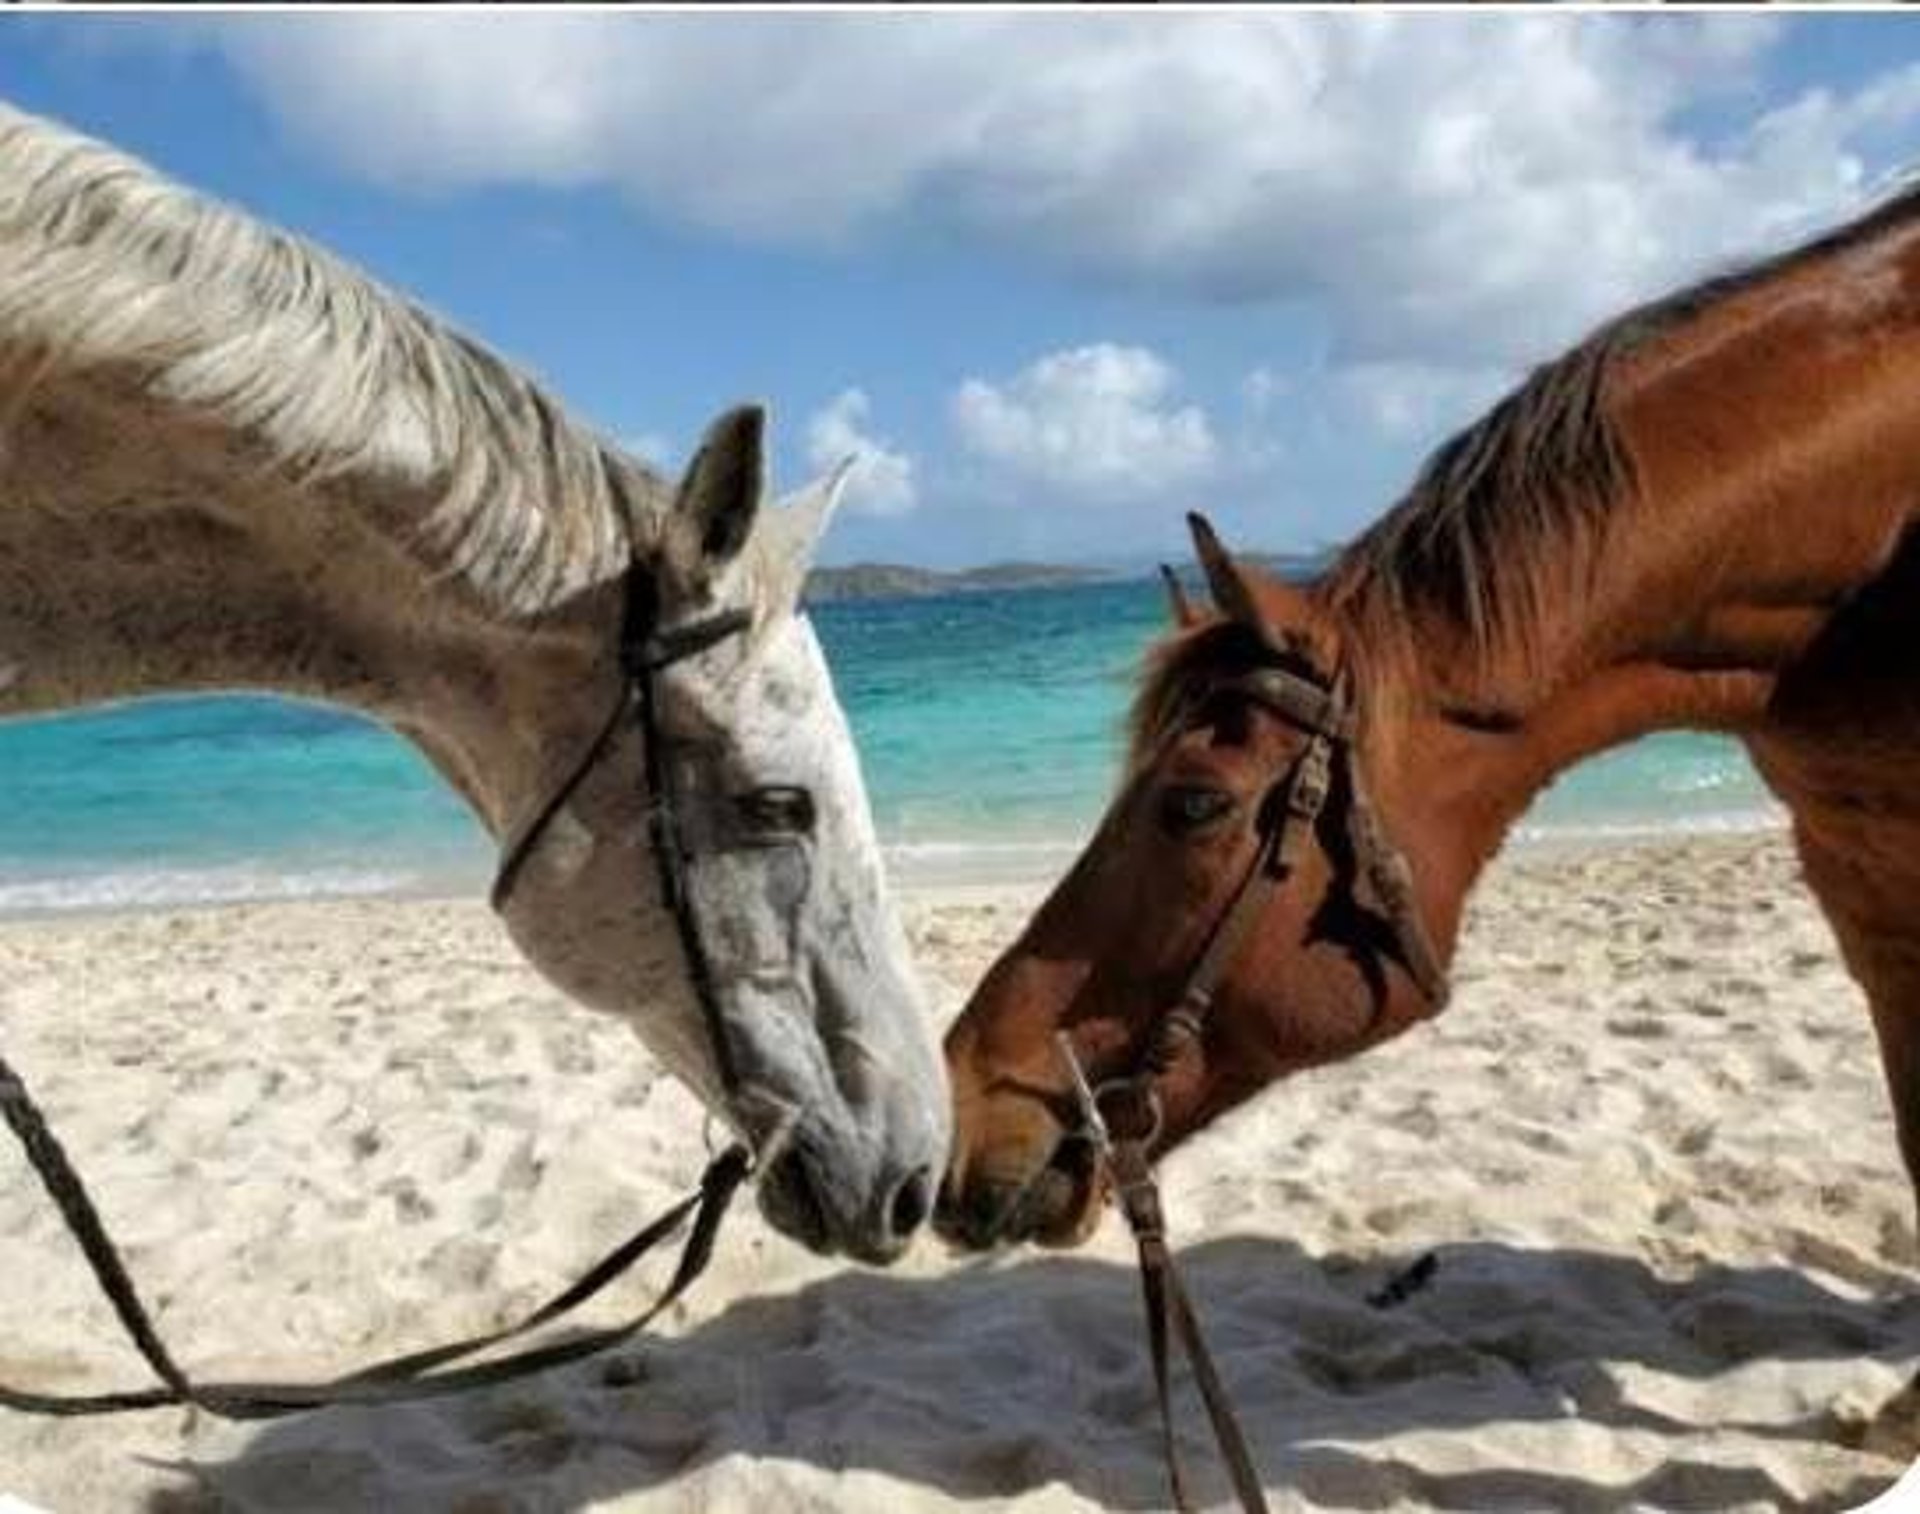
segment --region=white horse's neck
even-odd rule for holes
[[[91,378],[40,382],[13,413],[0,457],[0,714],[31,713],[156,692],[231,689],[274,691],[358,709],[412,737],[498,834],[552,781],[551,765],[581,740],[618,692],[613,648],[624,560],[610,554],[567,575],[555,602],[508,611],[489,587],[458,567],[436,573],[420,549],[421,520],[432,505],[372,474],[342,473],[315,487],[250,462],[242,441],[167,402],[121,394]]]
[[[545,778],[541,760],[607,706],[619,686],[611,655],[630,531],[652,531],[660,485],[609,453],[509,366],[320,251],[183,191],[122,154],[0,105],[0,715],[168,690],[243,688],[284,692],[361,709],[413,736],[497,832]]]

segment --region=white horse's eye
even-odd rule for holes
[[[737,815],[744,826],[754,833],[771,836],[794,836],[811,834],[815,821],[815,809],[811,793],[803,787],[787,785],[767,785],[735,795],[734,802]]]

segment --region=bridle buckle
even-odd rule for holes
[[[1332,781],[1331,738],[1325,731],[1315,733],[1308,749],[1302,756],[1286,792],[1285,807],[1289,816],[1300,821],[1311,822],[1317,819],[1330,796]]]

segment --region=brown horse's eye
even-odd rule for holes
[[[1173,834],[1190,833],[1218,821],[1234,809],[1236,801],[1230,793],[1219,789],[1196,785],[1177,785],[1164,790],[1159,800],[1159,816],[1163,827]]]

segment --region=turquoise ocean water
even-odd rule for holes
[[[12,912],[339,893],[483,890],[492,850],[475,822],[409,747],[377,727],[328,711],[264,698],[162,699],[0,728],[0,911]],[[822,605],[812,612],[861,749],[881,833],[897,873],[911,880],[1050,876],[1071,855],[1104,804],[1119,749],[1121,721],[1140,651],[1165,623],[1159,586],[1142,581],[928,599]],[[1567,837],[1754,826],[1772,811],[1738,748],[1717,738],[1661,736],[1597,759],[1567,775],[1528,816],[1527,835]]]

